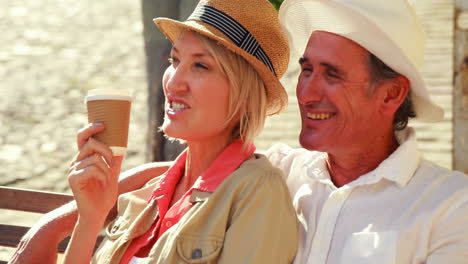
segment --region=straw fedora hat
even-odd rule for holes
[[[167,18],[157,18],[153,20],[164,35],[174,44],[183,30],[192,30],[213,40],[235,53],[241,56],[254,67],[264,82],[267,89],[268,109],[268,114],[277,114],[287,106],[287,94],[279,80],[286,71],[289,60],[289,48],[288,43],[279,23],[277,10],[266,0],[201,0],[189,18],[184,22],[177,21]]]
[[[359,44],[372,53],[394,70],[407,77],[411,82],[412,99],[416,113],[416,119],[420,121],[433,122],[441,120],[443,116],[443,110],[432,102],[427,89],[418,68],[422,65],[424,56],[425,40],[424,30],[416,14],[406,0],[387,0],[383,1],[371,0],[285,0],[281,6],[279,13],[280,21],[286,32],[289,39],[291,48],[299,54],[303,53],[311,33],[318,30],[333,33],[347,38]]]

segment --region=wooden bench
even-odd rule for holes
[[[73,200],[73,196],[65,194],[32,190],[20,189],[0,186],[0,209],[9,210],[23,211],[27,212],[40,213],[44,214]],[[18,245],[22,236],[28,231],[30,227],[5,224],[0,224],[0,247],[11,247],[16,248]],[[67,238],[58,245],[58,252],[64,253],[69,239]],[[7,264],[6,260],[0,260],[0,264]]]

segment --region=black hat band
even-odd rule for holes
[[[219,30],[227,36],[240,48],[255,57],[268,67],[273,74],[277,76],[272,63],[267,55],[253,35],[234,19],[225,13],[217,9],[210,6],[198,6],[187,20],[197,20],[203,22],[212,26]]]

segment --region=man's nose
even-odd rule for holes
[[[300,104],[306,104],[321,101],[323,96],[323,85],[318,74],[314,73],[306,78],[299,78],[296,91],[297,99]]]

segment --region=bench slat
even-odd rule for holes
[[[12,225],[0,224],[0,234],[2,234],[0,237],[0,246],[15,248],[17,247],[20,241],[21,237],[23,237],[29,229],[29,227],[19,226]],[[70,237],[68,237],[59,243],[57,251],[61,253],[65,252],[67,245],[69,241]],[[103,238],[99,238],[98,241],[100,242]]]
[[[0,186],[0,209],[14,210],[38,213],[46,213],[73,200],[73,196],[65,194],[58,193],[23,189]],[[9,247],[16,248],[24,235],[30,229],[28,227],[4,224],[0,224],[0,247]],[[68,237],[59,243],[57,251],[61,253],[64,253],[71,237]],[[96,250],[103,238],[102,236],[98,236],[94,251]],[[0,260],[0,264],[6,264],[7,262],[3,260]]]
[[[9,225],[4,224],[0,224],[0,234],[2,234],[0,237],[0,246],[13,247],[17,247],[21,237],[27,232],[29,228],[21,226]]]
[[[5,209],[23,211],[39,213],[46,213],[64,204],[73,200],[73,196],[71,195],[56,193],[52,192],[38,191],[34,191],[22,189],[0,186],[0,208]]]

